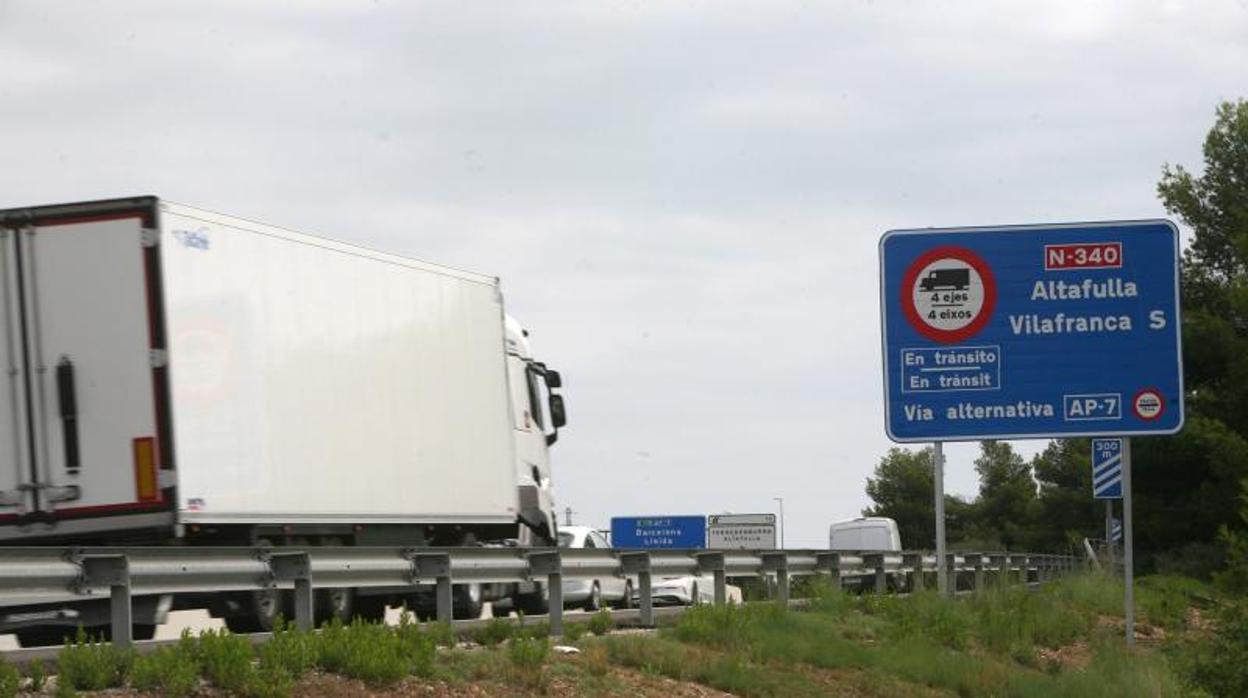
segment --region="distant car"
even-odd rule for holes
[[[839,551],[899,552],[902,548],[897,524],[893,519],[884,517],[864,517],[835,523],[829,528],[829,549]]]
[[[690,605],[714,602],[714,581],[712,576],[708,575],[677,575],[656,577],[651,584],[653,604],[657,606],[666,605]],[[634,593],[634,604],[639,603],[639,593]]]
[[[631,608],[635,591],[631,579],[612,576],[592,579],[565,579],[562,583],[564,607],[580,607],[587,611],[596,611],[609,605],[621,608]],[[611,547],[602,534],[593,528],[582,526],[561,526],[558,530],[558,543],[560,548],[576,549],[587,548],[607,549]]]

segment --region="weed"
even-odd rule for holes
[[[514,629],[513,638],[520,637],[532,639],[544,639],[550,637],[550,628],[548,622],[542,622],[529,625],[525,625]]]
[[[317,664],[324,670],[362,680],[369,684],[382,686],[392,684],[406,676],[413,667],[413,648],[400,635],[384,625],[368,623],[358,619],[346,626],[336,619],[331,623],[324,626],[319,635]]]
[[[21,674],[17,669],[0,658],[0,698],[16,698],[19,689],[21,680]]]
[[[232,634],[224,630],[219,631],[209,630],[201,633],[198,642],[198,654],[205,677],[216,686],[230,693],[244,693],[256,683],[252,647],[248,639],[244,636]]]
[[[247,685],[240,693],[246,698],[287,698],[293,693],[294,679],[286,672],[278,667],[270,665],[261,667],[251,674],[251,679]]]
[[[509,620],[502,618],[494,618],[485,625],[474,629],[472,635],[475,642],[486,647],[493,647],[509,639],[513,633],[513,625]]]
[[[412,621],[411,616],[405,613],[401,615],[399,625],[394,631],[399,641],[408,651],[411,661],[411,672],[419,676],[428,677],[433,675],[434,665],[439,639],[434,631],[441,630],[441,625],[436,627],[430,626],[425,632],[421,631],[420,625]]]
[[[603,643],[595,642],[583,648],[582,653],[582,660],[586,668],[591,675],[600,678],[605,677],[610,672],[610,657],[607,648]]]
[[[440,647],[453,648],[457,645],[457,639],[450,623],[445,621],[426,623],[426,632],[430,638],[434,641],[435,645]]]
[[[46,682],[47,676],[46,668],[42,660],[37,659],[27,665],[26,672],[30,682],[30,690],[37,693],[42,691]]]
[[[878,607],[878,611],[891,621],[890,634],[897,639],[920,637],[927,638],[940,645],[954,649],[963,649],[967,648],[973,620],[967,604],[952,603],[933,591],[915,592],[906,598],[888,597]]]
[[[294,679],[298,679],[316,664],[317,654],[315,636],[310,633],[300,630],[289,623],[279,621],[270,640],[258,649],[259,661],[261,669],[270,668],[284,672]]]
[[[512,639],[508,647],[508,657],[511,676],[513,680],[531,690],[542,690],[545,686],[545,678],[543,670],[549,656],[550,648],[549,640],[542,638],[517,637]]]
[[[588,629],[587,624],[577,623],[569,623],[564,626],[562,639],[569,643],[576,643],[584,636]]]
[[[597,636],[605,635],[613,629],[615,625],[614,621],[609,611],[605,609],[601,609],[592,616],[588,623],[588,630]]]
[[[108,643],[92,640],[80,626],[74,641],[63,648],[58,655],[59,678],[58,683],[64,683],[75,689],[96,690],[122,686],[126,681],[133,659],[133,652],[126,650],[121,650]]]
[[[199,677],[199,666],[194,656],[184,651],[178,646],[160,648],[149,654],[136,657],[132,673],[132,684],[137,690],[172,696],[186,696],[197,686]]]

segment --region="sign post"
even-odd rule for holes
[[[880,239],[882,340],[885,390],[885,430],[892,440],[904,443],[933,443],[938,559],[944,563],[943,480],[943,441],[954,441],[1176,434],[1184,418],[1178,295],[1178,230],[1169,220],[1148,220],[1098,223],[890,231]],[[1101,482],[1124,498],[1124,562],[1127,569],[1128,639],[1133,625],[1131,571],[1133,562],[1129,442],[1123,440],[1119,456]]]
[[[1130,439],[1123,439],[1122,460],[1122,504],[1124,561],[1125,603],[1124,627],[1127,645],[1135,645],[1134,631],[1133,548],[1133,528],[1131,474],[1131,446]]]
[[[949,594],[946,570],[946,546],[945,523],[944,490],[944,466],[943,445],[942,441],[935,441],[933,448],[933,465],[935,509],[937,569],[937,583],[939,593],[944,596]]]

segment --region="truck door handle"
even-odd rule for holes
[[[71,473],[76,474],[80,468],[79,440],[74,365],[68,356],[61,356],[56,368],[56,379],[59,409],[62,426],[66,468]]]

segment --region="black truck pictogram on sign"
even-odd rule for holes
[[[966,268],[946,268],[932,270],[920,281],[920,291],[948,290],[963,290],[968,288],[970,283],[970,270]]]

